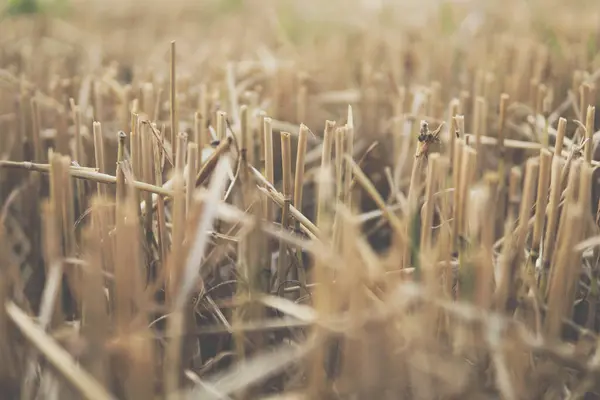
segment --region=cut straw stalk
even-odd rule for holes
[[[272,122],[271,118],[264,118],[264,139],[265,147],[264,145],[265,155],[265,176],[266,180],[270,185],[274,186],[274,165],[273,142],[273,135]],[[274,218],[274,214],[273,207],[271,202],[265,202],[265,216],[268,221],[272,220]]]
[[[543,228],[545,220],[550,185],[552,160],[553,158],[552,153],[546,149],[542,149],[540,152],[540,164],[537,190],[536,197],[537,195],[535,218],[532,240],[532,256],[537,258],[542,237]]]
[[[293,193],[294,197],[293,203],[295,208],[302,212],[303,202],[303,191],[305,180],[304,176],[307,140],[309,130],[306,126],[302,124],[299,131],[297,151],[295,174],[294,191]],[[302,252],[298,250],[298,279],[302,284],[306,284],[306,277],[304,272]],[[300,223],[296,220],[296,229],[300,229]]]
[[[304,177],[305,163],[308,129],[303,123],[300,128],[300,132],[298,137],[298,141],[296,163],[295,174],[294,189],[293,193],[294,197],[293,205],[299,210],[302,211],[302,201],[304,181]]]
[[[552,161],[551,177],[550,184],[550,195],[548,203],[547,218],[545,230],[545,236],[543,249],[542,262],[543,268],[548,269],[551,262],[554,250],[554,246],[558,224],[559,207],[562,190],[561,183],[561,177],[564,161],[560,158],[555,156]]]
[[[74,126],[75,138],[75,151],[74,153],[75,159],[81,166],[85,165],[84,153],[82,140],[81,129],[81,114],[78,106],[75,103],[73,98],[69,100],[71,108],[71,114]]]
[[[506,219],[504,225],[503,247],[499,259],[499,273],[497,277],[497,285],[494,294],[495,307],[501,312],[505,312],[509,306],[508,301],[514,292],[515,264],[512,259],[515,255],[514,247],[516,246],[516,239],[514,233],[516,217],[516,204],[518,204],[518,197],[522,173],[517,167],[512,167],[510,171],[508,194],[508,210]]]
[[[139,125],[139,133],[141,136],[139,145],[141,150],[140,164],[140,170],[143,181],[149,184],[153,184],[155,181],[155,175],[154,168],[155,164],[153,146],[153,136],[149,129],[147,124]],[[153,215],[151,211],[144,214],[144,227],[148,238],[151,239],[153,231]],[[145,192],[143,197],[145,203],[150,203],[152,200],[152,193],[148,192]]]
[[[243,160],[251,165],[255,165],[254,154],[253,150],[255,146],[254,140],[255,138],[251,131],[249,124],[249,111],[247,105],[242,105],[239,110],[240,120],[240,136],[241,156]]]
[[[458,205],[458,220],[454,222],[458,224],[458,231],[459,237],[467,234],[467,225],[469,221],[466,217],[469,205],[469,201],[468,192],[475,177],[476,171],[475,172],[477,161],[477,152],[470,147],[466,146],[462,149],[460,176],[459,181],[460,185],[458,189],[460,193],[459,196],[460,203]],[[459,244],[459,252],[460,250],[460,242]]]
[[[188,146],[186,180],[186,215],[190,216],[190,212],[193,200],[193,196],[195,185],[196,175],[198,160],[198,145],[195,143],[189,143]]]
[[[81,113],[79,107],[75,103],[71,97],[70,102],[74,127],[75,139],[74,145],[75,149],[74,154],[75,160],[79,165],[84,166],[87,164],[83,144],[81,130]],[[81,208],[85,203],[85,189],[83,182],[77,181],[75,183],[75,188],[77,196],[77,202]],[[35,112],[38,112],[35,106]],[[35,132],[33,133],[39,134],[39,132]]]
[[[560,118],[558,124],[555,144],[554,153],[555,158],[560,157],[562,153],[564,141],[566,130],[567,120],[564,118]]]
[[[421,221],[421,230],[420,245],[425,253],[430,249],[431,245],[432,224],[434,208],[434,196],[433,196],[437,189],[436,185],[439,178],[438,176],[439,172],[440,155],[436,153],[431,155],[429,159],[429,163],[427,171],[425,194],[425,201],[422,212]]]
[[[187,134],[179,133],[177,140],[176,165],[173,180],[174,201],[173,208],[173,222],[171,252],[167,282],[168,289],[167,296],[168,301],[170,305],[176,289],[180,284],[180,271],[182,267],[186,220],[185,219],[185,203],[186,199],[184,191],[185,187],[185,180],[184,171],[186,150],[187,138]]]
[[[460,219],[462,215],[460,206],[462,203],[462,194],[460,190],[458,190],[461,186],[460,177],[461,179],[461,170],[463,153],[463,149],[465,146],[464,139],[461,138],[455,141],[454,158],[452,168],[453,186],[455,189],[453,193],[453,205],[452,244],[454,250],[458,250],[459,246],[460,228]]]
[[[343,160],[344,154],[344,150],[345,136],[347,131],[347,127],[342,127],[336,128],[335,133],[335,151],[336,183],[336,198],[338,202],[343,201],[344,187],[343,183],[344,165]]]
[[[535,197],[536,179],[539,174],[538,172],[539,168],[539,160],[534,158],[527,160],[526,167],[525,182],[523,188],[519,218],[519,221],[517,233],[517,254],[522,254],[522,250],[524,249],[529,227],[529,220],[533,203]]]
[[[450,102],[448,114],[449,121],[448,124],[448,140],[450,144],[450,158],[449,158],[451,166],[454,162],[455,152],[455,144],[457,136],[457,131],[456,121],[455,117],[457,116],[460,105],[459,99],[455,98]]]
[[[552,270],[548,287],[548,308],[553,311],[547,315],[545,320],[544,329],[547,336],[550,340],[559,339],[563,318],[569,318],[573,302],[573,298],[581,267],[577,259],[577,252],[573,248],[574,244],[578,242],[581,231],[580,227],[583,223],[584,211],[580,203],[566,207],[565,214],[565,222],[562,227],[560,236],[562,240],[558,242],[558,249],[555,260],[552,264]]]
[[[335,211],[333,206],[335,197],[334,174],[333,167],[328,164],[320,169],[317,177],[318,193],[318,203],[323,205],[317,221],[318,226],[322,233],[321,240],[328,244],[332,240],[334,216]],[[321,257],[316,257],[314,263],[314,278],[317,285],[314,294],[314,308],[324,317],[335,313],[335,300],[332,295],[334,291],[332,271],[327,268],[327,261]],[[327,355],[327,348],[318,346],[308,363],[309,374],[308,379],[309,392],[312,398],[318,398],[324,389],[326,377],[324,365]],[[318,325],[314,327],[313,335],[316,340],[321,340],[327,337],[327,331]]]
[[[87,168],[83,168],[72,166],[70,166],[68,170],[70,175],[75,178],[106,184],[117,184],[117,178],[113,176],[94,171]],[[46,173],[50,173],[50,164],[40,164],[28,162],[19,162],[3,160],[0,160],[0,168],[14,168]],[[144,183],[139,181],[132,182],[134,187],[140,190],[164,196],[172,196],[172,192],[171,190]]]
[[[94,121],[93,124],[94,149],[95,155],[95,160],[96,168],[99,173],[103,173],[107,170],[105,168],[104,143],[101,124],[98,122]],[[97,186],[98,196],[106,196],[106,187],[99,182]]]
[[[153,205],[156,204],[157,216],[157,232],[158,248],[161,262],[159,265],[159,276],[166,276],[165,262],[167,261],[168,238],[166,226],[165,203],[165,199],[161,196],[152,194]],[[163,176],[161,154],[161,141],[160,137],[154,136],[152,143],[152,150],[154,158],[154,181],[158,187],[162,187]],[[139,206],[143,215],[146,211],[145,206],[151,207],[145,202]],[[156,203],[154,203],[154,198],[156,195]]]
[[[460,238],[467,238],[469,235],[470,225],[476,224],[478,221],[471,221],[468,217],[469,211],[472,206],[469,192],[472,184],[476,177],[477,153],[473,148],[466,146],[462,149],[461,162],[461,167],[459,180],[460,184],[458,188],[460,201],[458,205],[458,220],[454,222],[458,224],[458,242],[457,247],[460,269],[461,269],[460,280],[457,291],[458,295],[462,298],[468,298],[473,295],[472,266],[470,261],[471,249],[465,245],[467,241],[463,242]]]
[[[131,115],[131,132],[129,137],[130,141],[129,146],[129,152],[131,164],[134,176],[138,178],[142,177],[141,170],[141,140],[140,133],[138,129],[139,125],[138,123],[139,117],[138,115],[132,112]]]
[[[418,215],[418,203],[422,192],[423,186],[422,177],[424,169],[426,165],[426,155],[422,155],[414,158],[407,198],[408,201],[406,214],[409,222],[404,228],[404,236],[411,239],[406,245],[404,249],[403,266],[405,268],[419,260],[413,258],[419,237],[414,237],[411,233],[415,229],[418,223],[416,216]],[[421,124],[423,126],[424,122],[423,120]],[[417,147],[417,152],[419,151],[419,147]]]
[[[591,165],[592,161],[593,140],[594,130],[595,110],[595,106],[588,106],[586,116],[586,138],[587,140],[585,144],[584,151],[585,161]]]
[[[493,257],[493,246],[495,231],[495,219],[491,218],[489,222],[480,224],[481,234],[481,265],[476,271],[475,299],[477,304],[484,309],[488,309],[492,304],[492,298],[495,267]],[[498,173],[487,173],[484,178],[487,192],[487,198],[483,205],[485,215],[495,215],[497,210],[498,196],[497,197],[500,180]]]
[[[43,161],[43,150],[40,136],[41,134],[41,118],[39,106],[38,102],[36,97],[32,97],[31,100],[32,126],[33,131],[32,133],[33,139],[34,161],[41,162]]]
[[[53,206],[53,212],[57,219],[56,226],[60,228],[62,240],[63,255],[67,257],[74,257],[76,253],[76,247],[74,205],[74,194],[71,179],[69,179],[68,168],[70,161],[70,157],[53,154],[50,156],[51,166],[50,187],[51,199]],[[76,305],[80,300],[78,280],[76,275],[77,271],[69,270],[66,275],[68,279],[69,287],[74,298]]]
[[[291,145],[290,134],[286,132],[281,132],[281,160],[283,179],[283,186],[282,190],[283,194],[282,223],[282,229],[287,229],[289,225],[290,208],[293,194],[292,191],[292,180],[291,157]],[[287,247],[285,241],[280,241],[279,248],[279,256],[277,272],[277,278],[278,286],[282,291],[284,287],[283,283],[288,279],[286,275],[288,262],[287,251]]]
[[[335,131],[335,122],[327,120],[325,124],[322,149],[321,162],[321,169],[323,170],[331,165],[331,161],[332,147]],[[319,202],[317,204],[316,219],[318,222],[320,214],[326,205]],[[317,199],[321,199],[320,198],[317,194]]]
[[[465,124],[464,115],[458,115],[454,118],[456,123],[456,128],[458,132],[459,138],[461,138],[465,141],[465,133],[466,135],[465,128]]]

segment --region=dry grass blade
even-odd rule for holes
[[[204,379],[197,387],[189,392],[185,399],[219,399],[228,398],[232,394],[251,385],[266,379],[279,372],[284,368],[291,364],[299,361],[309,353],[316,345],[315,340],[310,340],[299,345],[292,345],[284,344],[263,353],[261,353],[246,361],[235,365],[229,370]]]
[[[5,305],[7,314],[20,331],[53,366],[59,371],[63,378],[79,392],[85,399],[94,400],[107,400],[115,398],[109,392],[80,367],[67,351],[61,347],[39,327],[17,306],[13,302],[9,302]]]
[[[182,276],[181,287],[179,290],[174,304],[176,309],[182,307],[194,287],[208,241],[208,237],[207,233],[212,225],[216,214],[218,205],[225,189],[230,166],[230,162],[227,157],[223,157],[218,162],[205,198],[203,200],[203,211],[202,216],[194,233],[193,240],[185,265]]]
[[[203,164],[196,178],[196,186],[202,185],[208,178],[215,168],[221,157],[229,152],[232,142],[232,138],[228,138],[223,140],[207,160]]]
[[[59,257],[60,253],[59,246],[59,233],[56,226],[56,216],[54,212],[53,204],[46,202],[43,206],[43,212],[45,223],[45,228],[44,237],[46,244],[47,253],[46,258],[49,265],[48,275],[42,296],[42,301],[38,318],[39,327],[44,331],[48,329],[53,316],[59,315],[57,311],[56,306],[61,287],[63,272],[63,266]],[[26,364],[27,370],[25,374],[23,385],[23,397],[29,400],[34,392],[33,387],[35,383],[35,378],[37,363],[37,351],[29,354]]]
[[[315,310],[311,307],[304,305],[300,305],[279,296],[263,296],[259,300],[267,306],[275,309],[287,315],[308,323],[313,323],[317,320],[318,316]]]

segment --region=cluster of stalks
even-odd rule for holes
[[[264,38],[254,50],[232,57],[235,40],[207,46],[215,59],[188,61],[184,39],[162,47],[169,62],[149,66],[104,57],[100,38],[92,40],[86,58],[78,49],[55,47],[76,25],[45,19],[32,32],[29,21],[10,21],[6,32],[28,32],[24,50],[2,43],[0,62],[0,200],[0,391],[13,399],[218,399],[433,398],[578,399],[600,393],[599,303],[600,245],[598,121],[600,58],[597,45],[581,45],[581,36],[600,36],[598,25],[583,18],[544,33],[553,37],[551,45],[527,22],[514,21],[500,12],[507,2],[490,2],[489,9],[473,11],[460,4],[443,3],[442,12],[425,13],[429,31],[401,31],[409,40],[394,46],[381,15],[364,17],[382,24],[375,31],[347,25],[329,38],[309,30],[306,42],[295,43],[275,13],[242,12],[277,25],[275,39],[258,26],[248,36]],[[55,50],[74,60],[52,58]],[[112,34],[135,29],[119,25]],[[511,32],[527,41],[511,42]],[[85,35],[104,34],[98,26]],[[336,43],[348,51],[336,54]]]

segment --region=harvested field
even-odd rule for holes
[[[600,8],[595,0],[378,0],[246,0],[74,0],[10,1],[1,9],[0,52],[0,399],[282,399],[600,399],[600,130]]]

